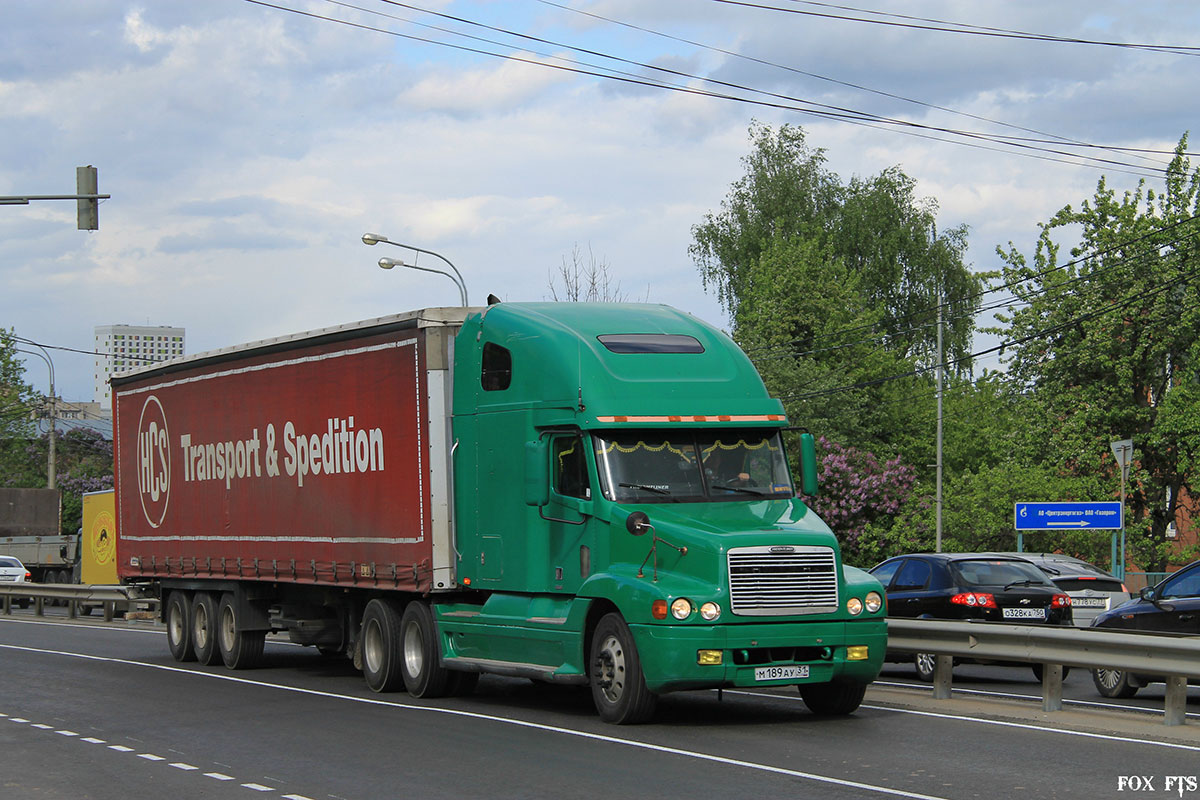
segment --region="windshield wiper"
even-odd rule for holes
[[[1041,585],[1042,582],[1031,579],[1025,579],[1008,583],[1004,588],[1006,590],[1019,585],[1026,586],[1037,585]]]
[[[746,487],[738,487],[716,484],[710,484],[710,488],[719,489],[733,492],[746,493],[758,496],[773,496],[773,494],[762,490]]]

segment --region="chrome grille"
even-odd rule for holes
[[[755,546],[730,549],[727,556],[730,581],[731,610],[735,615],[754,616],[828,613],[838,610],[838,577],[833,548],[817,546]]]

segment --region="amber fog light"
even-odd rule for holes
[[[697,663],[700,665],[721,665],[723,662],[723,651],[719,650],[699,650],[697,653]]]
[[[691,615],[693,608],[691,602],[685,598],[679,598],[672,602],[670,608],[672,616],[679,620],[684,620]]]
[[[848,646],[846,658],[849,661],[864,661],[869,659],[869,646]]]

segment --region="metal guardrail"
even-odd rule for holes
[[[890,618],[888,622],[888,650],[915,653],[931,653],[937,656],[933,685],[935,699],[950,698],[953,659],[957,657],[981,660],[1043,664],[1043,710],[1057,711],[1062,709],[1062,666],[1069,666],[1087,669],[1114,669],[1163,677],[1167,685],[1164,720],[1165,725],[1185,724],[1188,679],[1200,679],[1200,637],[1098,629],[962,621]]]
[[[46,601],[61,600],[67,602],[69,618],[76,618],[80,613],[89,614],[92,607],[102,607],[105,621],[110,621],[114,618],[116,605],[120,603],[149,608],[156,607],[159,601],[155,598],[142,596],[138,587],[111,585],[42,584],[22,582],[9,584],[0,584],[0,613],[11,616],[14,599],[32,601],[35,607],[35,615],[43,616]]]

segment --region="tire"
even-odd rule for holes
[[[937,655],[932,653],[918,653],[914,655],[914,662],[918,679],[924,682],[933,682]]]
[[[220,654],[217,645],[217,616],[216,601],[210,592],[197,592],[193,598],[191,612],[191,627],[192,649],[198,662],[205,665],[213,665],[219,660]]]
[[[804,703],[814,714],[825,716],[843,716],[852,713],[861,705],[867,688],[865,684],[846,683],[799,684],[799,692]]]
[[[195,655],[192,647],[191,628],[191,605],[188,597],[184,592],[176,591],[168,595],[164,614],[167,632],[168,646],[172,656],[178,662],[195,661]]]
[[[239,630],[239,620],[234,594],[227,592],[221,596],[216,618],[216,637],[221,659],[227,668],[234,670],[250,669],[259,666],[262,661],[266,630]]]
[[[42,583],[48,586],[53,585],[58,583],[57,571],[51,570],[46,570],[42,577]],[[44,600],[44,607],[55,607],[59,605],[60,600],[56,598],[48,598]]]
[[[411,696],[421,698],[433,698],[445,696],[451,673],[442,666],[440,644],[432,614],[427,604],[421,601],[412,601],[405,608],[401,623],[402,641],[402,655],[401,670],[405,687]]]
[[[647,688],[633,636],[620,614],[611,613],[601,618],[593,634],[590,654],[591,668],[590,681],[592,697],[599,716],[603,721],[614,724],[636,724],[650,721],[656,708],[657,696]]]
[[[1118,698],[1125,699],[1133,697],[1138,691],[1140,687],[1132,684],[1129,679],[1129,674],[1123,670],[1105,669],[1092,669],[1092,676],[1095,687],[1100,694],[1107,698]]]
[[[404,685],[400,669],[402,660],[400,614],[392,602],[374,598],[368,603],[363,614],[360,637],[362,669],[368,688],[377,693],[397,691]]]
[[[1043,665],[1039,663],[1031,665],[1032,671],[1037,680],[1041,682],[1043,678]],[[1062,678],[1065,680],[1069,674],[1071,667],[1064,665],[1062,669]]]

